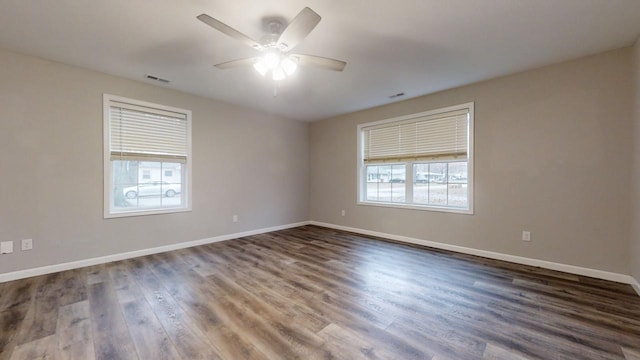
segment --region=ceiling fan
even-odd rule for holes
[[[202,14],[197,17],[200,21],[229,36],[244,43],[254,49],[264,53],[264,56],[260,56],[233,60],[213,65],[220,69],[225,69],[249,66],[253,66],[255,70],[263,76],[270,74],[274,81],[280,81],[293,74],[296,70],[298,65],[311,66],[334,71],[342,71],[346,65],[346,62],[334,59],[312,55],[290,53],[316,26],[320,22],[321,18],[318,14],[306,6],[286,27],[282,22],[276,19],[269,21],[268,28],[270,33],[264,36],[258,41],[254,40],[246,35],[216,19],[206,14]]]

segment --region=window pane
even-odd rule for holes
[[[448,184],[448,204],[449,206],[466,208],[468,204],[467,195],[467,184],[462,184],[458,183],[456,184]]]
[[[113,160],[112,165],[112,182],[113,186],[112,201],[112,211],[117,212],[123,212],[135,210],[157,209],[179,207],[184,203],[182,194],[182,164],[178,163],[120,160]],[[173,172],[173,177],[165,177],[163,172],[164,168],[169,169]]]
[[[468,166],[467,162],[451,162],[449,166],[448,205],[455,207],[461,207],[465,208],[468,207],[468,186],[467,182]]]
[[[389,202],[391,201],[391,183],[389,182],[391,178],[391,166],[384,165],[382,166],[377,166],[380,175],[381,181],[378,185],[378,201],[382,201]]]
[[[422,163],[412,165],[414,173],[413,196],[413,202],[417,204],[422,204],[468,208],[467,162],[458,162]]]
[[[366,168],[366,192],[365,196],[366,200],[389,202],[406,202],[406,196],[405,184],[406,176],[406,166],[402,164],[396,165],[368,165]]]
[[[449,183],[462,183],[467,184],[467,174],[468,168],[466,160],[465,162],[455,162],[449,163],[449,172],[448,170],[449,178]]]
[[[431,178],[429,171],[429,164],[414,164],[413,167],[413,202],[416,203],[424,204],[428,203],[428,197],[429,185]]]
[[[438,184],[446,183],[447,175],[447,163],[429,163],[429,170],[430,182],[435,183],[440,183]]]
[[[116,160],[112,162],[112,183],[113,187],[112,198],[112,208],[116,210],[125,210],[132,207],[137,207],[137,195],[138,175],[139,161],[120,161]]]
[[[390,201],[395,202],[405,202],[406,200],[405,196],[406,192],[405,190],[406,182],[406,167],[403,163],[402,165],[392,165],[391,168],[390,191],[391,199]]]
[[[178,163],[162,162],[162,169],[161,190],[162,188],[161,194],[163,195],[162,202],[163,207],[174,207],[182,205],[182,164]]]
[[[431,183],[429,189],[428,204],[437,205],[447,205],[447,184],[439,183]]]
[[[366,166],[366,182],[367,184],[365,196],[366,200],[378,201],[378,196],[379,184],[381,180],[378,166]]]

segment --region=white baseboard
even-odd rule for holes
[[[81,260],[0,274],[0,283],[62,271],[138,257],[223,241],[254,235],[308,225],[314,225],[384,238],[446,250],[516,263],[533,266],[628,284],[630,284],[640,296],[640,284],[633,276],[570,265],[494,252],[436,242],[415,238],[350,227],[315,221],[305,221],[301,222],[224,235],[152,248]]]
[[[623,283],[632,285],[640,296],[640,284],[632,277],[628,275],[587,268],[535,259],[483,250],[436,242],[426,240],[403,236],[356,228],[314,221],[310,221],[311,225],[319,226],[390,239],[399,241],[467,254],[515,263],[560,271],[568,273]]]
[[[640,295],[640,282],[636,279],[633,277],[631,277],[631,281],[630,285],[632,286],[638,295]]]
[[[302,226],[310,224],[309,220],[303,222],[295,223],[253,230],[191,241],[145,249],[99,257],[46,266],[35,268],[0,274],[0,283],[36,276],[62,271],[111,262],[132,258],[175,250],[207,244],[239,238],[254,235],[296,227]]]

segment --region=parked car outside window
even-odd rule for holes
[[[136,186],[127,187],[123,189],[123,193],[127,199],[133,199],[137,197],[150,196],[161,196],[172,197],[181,192],[181,184],[173,184],[163,181],[153,181],[155,182],[143,183],[139,184]]]

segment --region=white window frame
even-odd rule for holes
[[[357,127],[357,182],[357,205],[421,210],[465,214],[474,215],[474,102],[470,102],[462,104],[398,117],[360,124]],[[431,162],[435,163],[450,162],[456,162],[452,160],[416,161],[403,162],[406,166],[405,191],[405,203],[395,202],[371,201],[366,201],[366,189],[367,185],[366,178],[366,166],[364,163],[364,146],[363,129],[368,127],[391,123],[404,121],[420,117],[425,117],[458,110],[464,110],[467,109],[469,114],[468,125],[468,150],[467,154],[468,170],[467,168],[468,209],[462,208],[413,203],[413,164],[417,164]],[[392,165],[392,163],[387,163],[384,165]]]
[[[188,212],[192,211],[192,112],[189,110],[143,101],[107,94],[103,94],[103,165],[104,218],[114,218],[149,215]],[[187,154],[185,179],[181,190],[184,194],[184,199],[185,203],[183,207],[175,208],[167,208],[135,209],[128,211],[111,212],[112,195],[111,168],[110,133],[110,106],[112,102],[118,102],[155,109],[184,114],[187,121]]]

